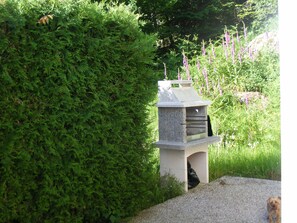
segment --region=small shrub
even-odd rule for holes
[[[163,201],[170,199],[183,194],[185,192],[184,189],[184,183],[177,180],[175,176],[169,174],[165,174],[167,175],[163,175],[160,179],[161,187],[161,194],[164,196]]]

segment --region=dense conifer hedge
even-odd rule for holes
[[[150,166],[148,159],[150,152],[147,145],[149,137],[147,129],[147,105],[156,94],[156,76],[150,67],[154,54],[154,37],[143,34],[139,28],[137,16],[124,6],[112,6],[94,4],[86,0],[23,0],[19,1],[7,0],[0,2],[0,222],[115,222],[124,217],[132,214],[144,205],[148,196],[147,183],[150,179],[147,170]]]

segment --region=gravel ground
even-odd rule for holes
[[[281,196],[281,182],[277,181],[248,178],[225,176],[207,184],[200,184],[195,188],[183,195],[169,200],[161,204],[152,207],[143,211],[128,223],[257,223],[268,222],[266,207],[266,201],[270,196]]]

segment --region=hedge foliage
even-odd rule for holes
[[[143,34],[139,29],[138,18],[126,5],[113,6],[94,3],[84,0],[7,0],[0,2],[0,159],[0,222],[116,222],[144,207],[149,194],[146,183],[151,179],[147,171],[152,165],[148,162],[151,151],[149,145],[148,120],[147,104],[155,98],[157,78],[151,66],[155,52],[155,37]]]

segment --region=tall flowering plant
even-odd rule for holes
[[[241,37],[238,30],[232,31],[225,29],[221,39],[216,41],[210,39],[207,43],[204,39],[201,43],[201,53],[193,59],[189,60],[187,57],[186,52],[182,51],[183,61],[183,69],[181,73],[179,70],[178,77],[180,79],[185,78],[183,79],[193,80],[196,87],[200,93],[205,95],[205,96],[213,94],[218,95],[222,95],[225,89],[237,91],[242,91],[245,87],[245,80],[247,76],[244,70],[246,66],[251,66],[254,59],[254,53],[248,45],[247,38],[247,30],[245,26]]]
[[[277,78],[278,59],[277,55],[271,55],[264,52],[255,54],[252,47],[246,27],[243,27],[243,31],[225,29],[224,32],[218,40],[202,41],[198,48],[200,52],[189,59],[189,55],[193,55],[193,52],[182,52],[182,65],[178,71],[178,79],[191,79],[198,93],[204,98],[212,101],[212,105],[208,111],[212,121],[212,126],[214,133],[220,135],[222,142],[220,146],[231,148],[242,148],[247,147],[254,151],[261,143],[265,143],[265,138],[271,141],[271,133],[268,127],[267,120],[272,120],[263,104],[263,100],[264,94],[262,94],[264,86],[272,92],[277,89]],[[262,98],[254,99],[248,93],[250,91],[257,91]]]
[[[188,58],[186,56],[184,50],[182,54],[183,56],[183,65],[185,69],[186,73],[186,76],[188,80],[191,80],[190,70],[189,67]]]

